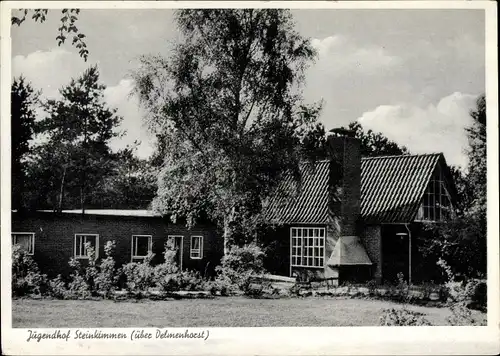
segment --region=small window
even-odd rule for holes
[[[91,247],[95,249],[95,258],[98,258],[99,248],[99,235],[95,234],[75,234],[75,258],[80,259],[88,259],[88,254],[84,244],[90,243]]]
[[[203,237],[201,236],[191,236],[191,241],[190,258],[193,259],[202,259],[203,255]]]
[[[148,254],[152,252],[152,235],[132,235],[132,259],[144,259]]]
[[[18,245],[30,255],[34,255],[34,245],[35,235],[34,233],[24,232],[20,233],[16,232],[12,232],[12,245]]]

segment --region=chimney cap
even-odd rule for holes
[[[334,128],[328,131],[331,133],[333,133],[339,136],[355,137],[355,131],[347,129],[340,127],[342,128]]]

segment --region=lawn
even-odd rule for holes
[[[383,308],[402,307],[394,302],[375,300],[341,299],[322,299],[318,298],[262,300],[240,297],[229,297],[214,299],[192,299],[169,301],[156,301],[144,300],[138,302],[40,300],[19,299],[12,302],[13,314],[13,326],[22,328],[33,327],[41,328],[50,327],[178,327],[232,327],[327,326],[377,326]],[[425,314],[427,319],[434,325],[447,325],[445,318],[451,314],[448,308],[433,308],[417,306],[412,306],[408,308]],[[475,313],[477,319],[486,318],[485,314]]]

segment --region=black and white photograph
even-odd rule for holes
[[[220,347],[236,333],[248,333],[240,350],[233,344],[233,352],[248,354],[302,354],[379,353],[374,349],[339,349],[341,333],[366,332],[343,339],[354,344],[367,332],[399,335],[398,348],[385,348],[385,354],[420,351],[408,336],[418,331],[442,341],[467,326],[476,339],[477,352],[500,353],[498,314],[498,118],[496,4],[488,1],[450,2],[454,6],[405,6],[414,1],[375,6],[374,2],[315,3],[271,2],[234,3],[88,2],[5,2],[2,6],[2,212],[2,328],[20,339],[2,337],[2,347],[9,354],[61,354],[68,346],[76,353],[225,354]],[[267,349],[276,330],[279,343],[291,338],[289,346]],[[437,352],[429,345],[423,353]],[[179,349],[165,349],[175,342]]]

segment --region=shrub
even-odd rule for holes
[[[470,308],[477,309],[483,311],[487,311],[487,286],[486,281],[482,280],[474,279],[470,279],[467,283],[465,287],[465,298],[468,304],[467,304]]]
[[[204,290],[206,286],[205,282],[198,271],[182,271],[180,274],[180,289],[184,290],[193,291],[200,291]]]
[[[238,289],[243,291],[247,290],[251,276],[260,275],[264,273],[263,261],[265,254],[261,247],[254,243],[252,243],[241,247],[233,246],[228,254],[222,258],[221,265],[216,267],[216,271],[218,274],[216,278],[216,286],[220,286],[221,293],[235,293]]]
[[[451,325],[456,326],[463,326],[472,325],[476,322],[472,317],[472,313],[464,302],[460,300],[460,302],[453,303],[450,307],[452,314],[451,316],[447,318],[447,322]]]
[[[96,262],[96,254],[94,249],[90,243],[86,243],[85,247],[88,258],[85,262],[88,266],[83,267],[78,259],[70,258],[69,265],[73,270],[69,278],[68,289],[66,295],[66,299],[87,299],[98,294],[95,281],[99,273]]]
[[[368,288],[369,292],[370,295],[374,295],[376,294],[376,290],[378,286],[378,284],[376,280],[372,279],[366,283],[366,287]]]
[[[23,249],[18,245],[14,245],[12,251],[12,292],[13,296],[22,296],[31,294],[42,295],[46,293],[48,288],[47,277],[46,275],[40,273],[38,266],[31,256]]]
[[[112,256],[116,247],[115,241],[108,241],[104,247],[106,258],[101,261],[99,265],[99,270],[95,277],[95,283],[97,291],[101,294],[106,298],[110,297],[111,293],[115,290],[119,279],[119,274],[115,269],[115,261]]]
[[[68,289],[66,295],[66,299],[87,299],[93,296],[85,278],[79,271],[75,271],[70,277],[71,280],[68,284]]]
[[[380,319],[380,326],[427,326],[433,325],[426,319],[424,314],[409,310],[405,307],[401,308],[397,308],[384,309],[382,315]]]
[[[175,261],[175,257],[177,252],[172,242],[167,242],[164,247],[164,263],[158,265],[154,267],[153,272],[153,279],[154,283],[160,290],[170,292],[179,290],[180,286],[179,269]]]
[[[398,281],[396,287],[396,299],[399,299],[399,301],[407,302],[409,299],[409,287],[408,283],[404,280],[404,274],[400,271],[397,275],[397,279]]]
[[[216,294],[218,292],[223,296],[227,296],[235,294],[240,291],[239,287],[235,284],[233,282],[225,273],[219,273],[213,282],[209,282],[210,287],[209,288],[212,294]]]
[[[48,293],[51,297],[59,299],[64,299],[68,298],[68,290],[66,286],[66,284],[62,278],[63,277],[59,274],[56,278],[49,280],[49,286]]]
[[[470,325],[474,325],[475,321],[469,308],[468,305],[473,298],[476,298],[480,300],[483,298],[484,303],[484,307],[486,307],[486,283],[475,280],[470,280],[465,286],[463,282],[454,282],[454,276],[449,265],[444,260],[440,259],[437,264],[445,271],[448,278],[446,285],[449,297],[448,300],[452,314],[451,316],[447,318],[448,323],[454,326]],[[483,283],[485,284],[480,287],[479,286]]]
[[[148,254],[141,263],[132,262],[127,264],[123,266],[123,272],[126,277],[126,286],[128,291],[146,291],[151,287],[155,286],[155,278],[154,267],[151,266],[151,261],[154,256],[153,254]]]

